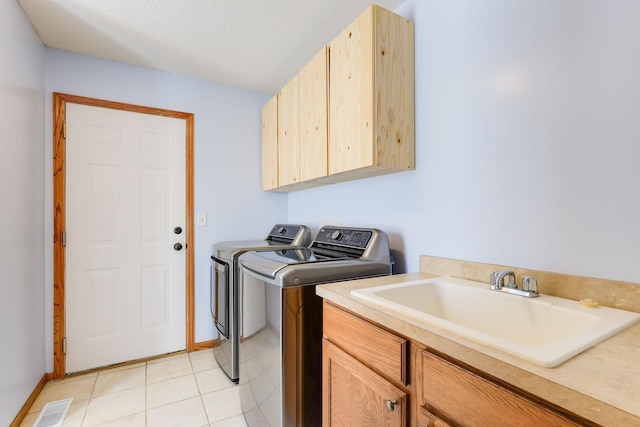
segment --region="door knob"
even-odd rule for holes
[[[183,247],[184,246],[180,243],[175,243],[173,247],[175,251],[180,251]]]
[[[394,410],[398,404],[397,400],[386,400],[386,406],[389,412],[394,411]]]
[[[179,235],[180,234],[182,233],[182,228],[178,226],[176,227],[175,227],[173,231],[174,231],[174,233]]]

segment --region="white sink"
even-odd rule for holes
[[[576,301],[544,295],[537,298],[528,298],[502,293],[488,288],[490,284],[449,277],[435,278],[368,288],[350,291],[352,296],[371,306],[387,308],[398,313],[400,317],[417,325],[431,325],[478,342],[489,345],[546,367],[554,367],[611,336],[640,321],[640,314],[606,307],[586,308]]]

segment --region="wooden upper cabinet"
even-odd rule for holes
[[[299,143],[299,177],[301,182],[312,180],[327,176],[327,166],[328,106],[328,47],[323,47],[319,53],[303,68],[299,75],[299,114],[300,118]]]
[[[335,181],[415,169],[414,114],[414,27],[412,22],[378,6],[372,5],[330,43],[329,92],[329,176],[337,175]]]
[[[281,187],[299,182],[299,106],[299,76],[297,75],[280,90],[278,98],[278,178],[278,185]]]
[[[277,156],[275,169],[273,163],[272,152],[265,149],[265,145],[273,149],[273,128],[266,127],[270,132],[265,143],[265,113],[263,109],[263,190],[290,191],[353,179],[415,169],[414,142],[414,23],[378,6],[371,6],[328,46],[323,49],[290,81],[279,91],[275,121]],[[272,172],[277,170],[277,183],[273,181]]]
[[[278,131],[277,127],[278,115],[278,95],[276,94],[266,103],[262,109],[262,187],[263,191],[273,190],[278,187]]]

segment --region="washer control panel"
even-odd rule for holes
[[[374,232],[368,230],[326,227],[321,228],[316,237],[314,242],[332,245],[348,246],[349,247],[362,249],[366,248]]]

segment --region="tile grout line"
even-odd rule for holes
[[[207,420],[207,425],[210,425],[211,423],[207,409],[203,398],[203,394],[199,383],[195,374],[195,372],[190,354],[188,352],[189,361],[191,365],[192,373],[196,382],[196,384],[201,403]]]
[[[144,384],[145,388],[144,409],[144,423],[145,427],[148,425],[147,403],[148,399],[148,388],[147,384],[148,378],[148,362],[149,361],[145,362],[145,369]]]
[[[88,401],[80,424],[81,427],[84,426],[89,407],[90,404],[94,396],[92,395],[94,394],[97,382],[98,375],[96,372],[96,374]]]

